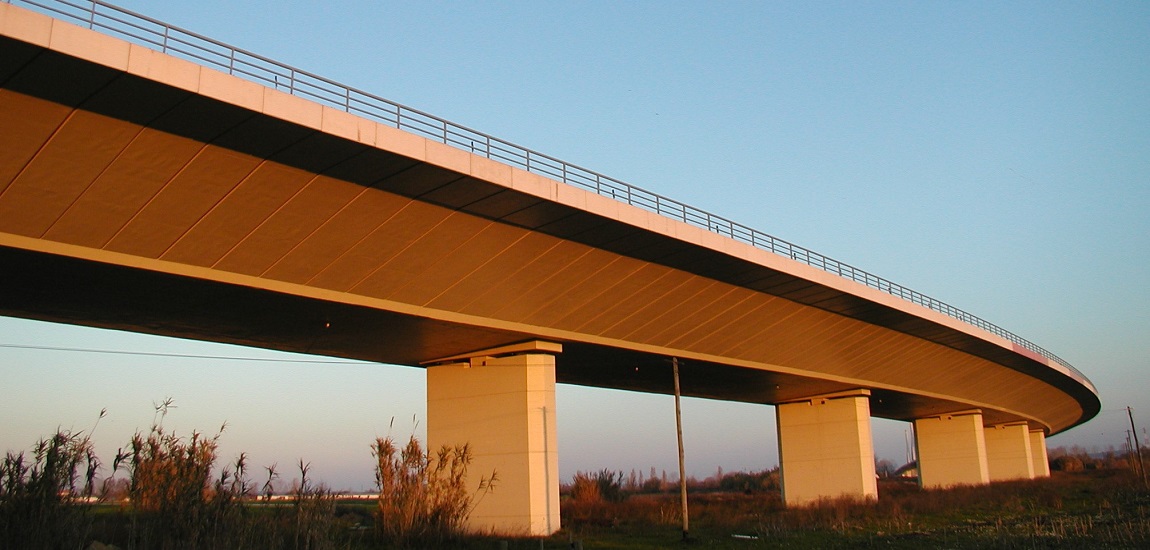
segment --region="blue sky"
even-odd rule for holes
[[[370,1],[299,2],[124,0],[121,6],[463,124],[730,218],[882,276],[981,316],[1053,351],[1089,375],[1101,392],[1103,411],[1095,420],[1052,439],[1051,446],[1121,447],[1129,426],[1124,407],[1132,406],[1145,442],[1150,408],[1150,93],[1150,4],[1143,2],[824,2],[787,4],[762,2],[394,3]],[[365,364],[297,362],[330,360],[0,318],[0,344],[275,359],[279,362],[100,354],[0,347],[0,448],[20,450],[59,426],[88,429],[101,408],[109,409],[96,434],[105,459],[152,420],[152,403],[172,396],[178,406],[165,421],[174,429],[212,431],[227,420],[222,450],[225,459],[245,449],[257,465],[311,460],[314,472],[338,489],[371,486],[369,444],[376,435],[423,433],[425,383],[420,369]],[[675,470],[674,402],[668,397],[562,386],[558,390],[560,469],[565,480],[578,469]],[[762,469],[778,463],[773,407],[693,400],[683,403],[688,469],[699,478],[723,469]],[[905,456],[905,425],[875,421],[877,455],[898,462]]]

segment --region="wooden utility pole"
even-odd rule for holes
[[[1134,449],[1132,439],[1132,434],[1131,430],[1127,430],[1127,439],[1125,443],[1125,447],[1127,459],[1130,461],[1132,471],[1137,475],[1140,476],[1140,465],[1133,459],[1134,453]]]
[[[683,541],[688,541],[689,525],[686,478],[685,473],[684,450],[681,416],[681,407],[680,402],[681,394],[679,376],[679,363],[677,357],[672,358],[674,385],[674,389],[677,435],[678,443],[678,451],[681,507],[682,523],[682,535]]]
[[[1134,444],[1136,451],[1142,480],[1144,487],[1150,487],[1147,481],[1147,476],[1140,444],[1138,439],[1131,408],[1128,405],[1127,410],[1130,421],[1132,434],[1134,439]]]

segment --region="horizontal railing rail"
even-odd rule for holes
[[[1071,371],[1089,385],[1088,379],[1069,363],[1043,348],[992,323],[958,308],[852,266],[733,221],[584,168],[360,90],[98,0],[2,0],[8,3],[26,5],[58,18],[74,21],[81,25],[297,96],[441,142],[469,152],[597,193],[639,208],[719,234],[889,294],[979,328],[1051,360]]]

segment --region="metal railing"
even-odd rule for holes
[[[360,90],[98,0],[2,0],[8,3],[26,5],[55,17],[72,21],[92,29],[304,98],[434,140],[568,184],[580,187],[642,209],[716,233],[884,292],[979,328],[1056,362],[1089,383],[1085,376],[1066,361],[1037,345],[975,315],[878,276],[725,218],[584,168]]]

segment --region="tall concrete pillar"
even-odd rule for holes
[[[1033,464],[1034,478],[1046,477],[1050,477],[1049,461],[1045,441],[1045,432],[1042,430],[1030,430],[1029,434],[1031,445],[1031,452]]]
[[[777,409],[778,440],[784,503],[789,506],[806,504],[825,498],[852,497],[860,499],[877,499],[878,495],[869,409],[869,390],[862,389],[813,397],[800,401],[778,404]]]
[[[555,388],[555,357],[549,353],[561,350],[557,344],[533,342],[523,345],[475,353],[472,357],[427,368],[428,444],[433,452],[443,445],[470,444],[474,459],[468,469],[468,488],[477,489],[481,478],[495,473],[497,480],[494,490],[481,496],[468,521],[472,530],[513,535],[546,536],[560,529],[559,478],[556,435]]]
[[[1024,422],[994,425],[985,428],[985,439],[989,480],[994,481],[1021,479],[1032,479],[1034,475],[1034,469],[1028,423]]]
[[[918,461],[920,484],[926,488],[939,488],[965,484],[970,485],[987,484],[989,479],[984,427],[980,410],[970,410],[933,417],[921,418],[914,421],[915,439]]]

